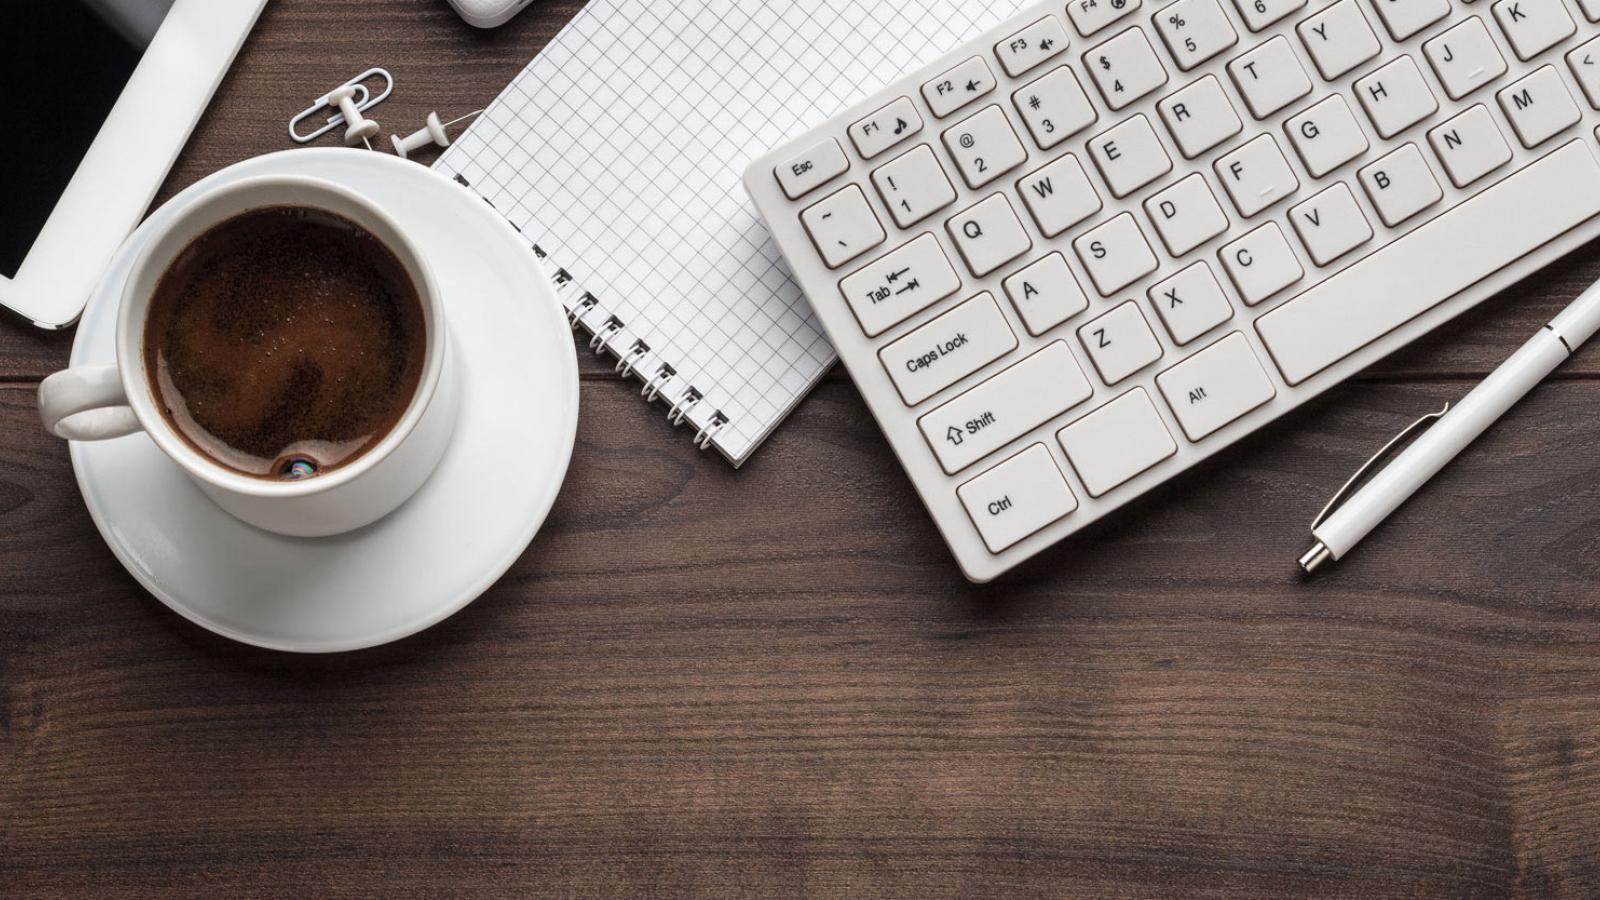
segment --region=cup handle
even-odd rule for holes
[[[38,395],[40,415],[46,429],[58,437],[69,440],[92,441],[119,437],[139,431],[142,427],[129,406],[118,368],[114,363],[74,367],[54,373],[41,382]]]

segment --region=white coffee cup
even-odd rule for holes
[[[426,482],[448,445],[458,411],[458,378],[438,287],[428,266],[390,215],[360,195],[327,180],[295,175],[264,175],[226,183],[187,200],[150,234],[134,261],[123,294],[115,333],[116,362],[72,367],[49,376],[39,386],[39,407],[46,429],[67,440],[103,440],[142,431],[218,505],[241,520],[279,534],[308,537],[336,534],[372,523],[400,506]],[[341,215],[367,229],[395,254],[413,283],[422,304],[426,347],[418,387],[404,414],[380,441],[351,462],[308,479],[279,481],[249,476],[224,466],[199,452],[172,428],[158,408],[142,353],[145,321],[156,285],[179,252],[211,227],[244,212],[268,206],[308,206]]]

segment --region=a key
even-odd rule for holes
[[[1316,266],[1325,266],[1371,239],[1373,231],[1348,187],[1341,181],[1290,209],[1289,218],[1313,262]]]
[[[1358,178],[1385,226],[1394,227],[1443,199],[1443,192],[1415,144],[1408,143],[1358,171]]]
[[[1566,57],[1568,65],[1591,107],[1600,110],[1600,37],[1596,37],[1569,52]]]
[[[1579,109],[1554,68],[1547,64],[1497,93],[1497,100],[1523,147],[1533,148],[1579,122],[1581,115]]]
[[[1205,261],[1199,261],[1183,269],[1174,275],[1155,284],[1148,293],[1151,304],[1176,344],[1183,346],[1232,318],[1233,308]]]
[[[1600,22],[1600,0],[1576,0],[1577,4],[1585,18],[1591,22]]]
[[[1019,165],[1026,159],[1026,152],[999,106],[991,105],[944,131],[942,137],[946,148],[969,187],[976,189],[995,180]]]
[[[1196,443],[1276,397],[1276,390],[1242,332],[1234,332],[1157,375],[1156,383],[1189,440]]]
[[[1249,31],[1258,32],[1289,15],[1303,8],[1308,0],[1234,0],[1236,6]]]
[[[1228,220],[1202,176],[1197,173],[1192,173],[1144,201],[1145,210],[1166,247],[1173,256],[1181,256],[1228,229]]]
[[[1084,57],[1084,64],[1099,88],[1108,107],[1115,112],[1133,103],[1166,83],[1167,74],[1141,29],[1134,26],[1089,51]]]
[[[995,87],[995,80],[991,71],[981,58],[975,56],[963,62],[923,85],[921,89],[925,99],[934,115],[942,118],[985,95]]]
[[[1139,113],[1090,140],[1087,145],[1091,156],[1115,197],[1124,197],[1170,171],[1172,164],[1145,116]]]
[[[1600,166],[1584,143],[1575,140],[1560,147],[1258,318],[1255,324],[1270,354],[1290,386],[1301,383],[1433,307],[1600,214]],[[1415,276],[1420,271],[1430,273],[1425,280]]]
[[[1292,194],[1298,189],[1299,182],[1270,134],[1262,134],[1218,159],[1214,166],[1219,178],[1242,216],[1249,218]]]
[[[1017,340],[991,294],[985,290],[887,345],[879,353],[880,359],[907,406],[915,406],[1007,354],[1017,346]]]
[[[1071,154],[1065,154],[1057,160],[1025,176],[1018,181],[1016,187],[1044,237],[1053,237],[1082,221],[1101,209],[1102,202],[1076,158]]]
[[[1034,22],[995,45],[994,51],[1007,75],[1016,78],[1068,48],[1069,37],[1060,21],[1053,16],[1047,16]]]
[[[918,425],[946,474],[956,473],[1048,421],[1064,413],[1091,397],[1092,387],[1064,341],[1055,341],[919,418]]]
[[[840,290],[867,336],[873,337],[957,291],[962,283],[935,237],[925,233],[883,256],[840,281]]]
[[[858,185],[851,184],[800,212],[801,221],[824,261],[830,268],[837,268],[882,243],[887,236]]]
[[[1401,56],[1383,66],[1371,74],[1355,82],[1354,90],[1379,136],[1387,140],[1434,114],[1439,109],[1437,100],[1410,56]],[[1382,4],[1392,0],[1376,0]]]
[[[1206,75],[1193,83],[1161,100],[1157,105],[1158,112],[1185,159],[1193,159],[1242,131],[1242,123],[1215,76]]]
[[[1052,329],[1086,309],[1090,305],[1087,297],[1072,274],[1062,254],[1053,252],[1004,279],[1002,285],[1030,335],[1038,336]]]
[[[1178,447],[1143,387],[1125,393],[1058,431],[1057,437],[1071,465],[1091,497],[1099,497],[1175,454]]]
[[[1078,336],[1100,376],[1109,385],[1115,384],[1151,364],[1161,357],[1163,351],[1137,303],[1130,299],[1078,328]]]
[[[1061,66],[1013,93],[1013,102],[1030,134],[1041,149],[1050,149],[1093,123],[1098,116],[1078,80],[1068,67]]]
[[[1227,69],[1254,117],[1261,120],[1269,117],[1310,92],[1312,84],[1287,40],[1279,34],[1227,63]]]
[[[1458,188],[1467,186],[1512,160],[1511,150],[1485,107],[1479,103],[1428,132],[1428,139],[1451,181]]]
[[[775,176],[789,199],[795,200],[849,169],[849,163],[837,141],[832,138],[826,138],[774,168]]]
[[[1316,104],[1306,111],[1287,120],[1284,126],[1291,142],[1310,175],[1319,178],[1365,153],[1369,147],[1367,139],[1342,96],[1334,94]]]
[[[1067,4],[1067,14],[1080,33],[1086,37],[1093,35],[1113,23],[1134,12],[1139,8],[1141,0],[1070,0]]]
[[[1153,15],[1152,21],[1180,70],[1188,71],[1236,44],[1238,40],[1237,34],[1217,0],[1177,0]]]
[[[988,550],[996,555],[1077,509],[1077,500],[1044,445],[1036,444],[957,488],[957,494]]]
[[[948,219],[945,227],[974,276],[981,277],[1028,251],[1033,244],[1004,194],[995,194]]]
[[[957,194],[929,146],[922,144],[881,166],[872,173],[871,180],[899,228],[906,228],[954,202]]]
[[[1499,0],[1490,9],[1519,59],[1526,61],[1565,40],[1576,32],[1576,26],[1561,0]]]
[[[1438,36],[1423,44],[1423,52],[1450,99],[1458,100],[1475,90],[1497,79],[1507,71],[1507,65],[1480,19],[1472,17],[1460,22]]]
[[[1074,248],[1099,293],[1108,297],[1157,269],[1157,259],[1131,214],[1124,212],[1095,227],[1073,241]]]
[[[1373,5],[1394,41],[1404,41],[1449,15],[1450,9],[1449,0],[1373,0]]]
[[[1340,0],[1300,23],[1297,27],[1301,39],[1319,72],[1326,81],[1337,79],[1378,54],[1381,48],[1378,39],[1354,0]]]
[[[1242,237],[1222,247],[1218,255],[1235,287],[1246,304],[1256,305],[1303,278],[1304,271],[1276,223],[1268,222]]]
[[[923,121],[911,100],[905,97],[900,97],[865,118],[853,123],[848,130],[851,140],[864,159],[870,159],[919,133],[923,127]]]

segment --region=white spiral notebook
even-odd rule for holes
[[[690,424],[700,447],[714,446],[737,467],[831,366],[835,354],[743,190],[740,176],[748,160],[1010,13],[1017,3],[980,0],[810,0],[716,0],[702,3],[635,0],[593,0],[555,37],[434,165],[481,195],[521,231],[549,266],[571,320],[591,333],[591,347],[616,357],[618,370],[638,375],[646,398],[664,401],[674,424]]]

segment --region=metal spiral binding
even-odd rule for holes
[[[649,351],[649,346],[642,339],[636,339],[627,354],[620,357],[615,368],[616,372],[626,378],[634,374],[636,365]]]
[[[669,422],[676,427],[682,424],[691,412],[703,399],[702,393],[691,385],[682,393],[677,401],[672,404],[667,416]]]
[[[710,423],[698,430],[692,442],[702,451],[709,447],[714,436],[727,424],[728,420],[719,410],[713,415]]]
[[[571,328],[575,330],[579,327],[581,319],[598,304],[598,299],[586,291],[567,315]]]
[[[647,402],[652,402],[656,400],[662,390],[677,373],[673,367],[665,363],[661,363],[655,374],[648,379],[641,390],[640,395]]]
[[[608,351],[607,341],[624,327],[623,322],[615,316],[609,316],[600,328],[595,330],[589,342],[589,348],[599,355]]]

